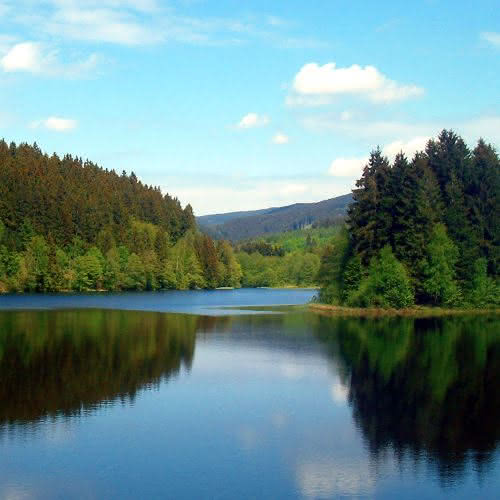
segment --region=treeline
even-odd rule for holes
[[[3,139],[0,143],[0,218],[6,227],[5,244],[9,249],[20,250],[24,242],[19,230],[27,218],[34,233],[42,235],[61,247],[70,244],[75,236],[89,245],[101,240],[110,240],[117,244],[127,244],[129,222],[133,218],[153,224],[165,232],[174,242],[187,231],[196,227],[190,204],[183,210],[177,199],[161,193],[160,188],[146,185],[139,181],[133,172],[128,176],[124,171],[120,176],[114,171],[106,170],[87,160],[69,155],[60,158],[55,154],[49,156],[43,153],[37,145],[15,144],[7,145]]]
[[[486,307],[500,304],[499,276],[500,256],[500,160],[494,148],[481,139],[472,152],[460,137],[452,131],[443,130],[437,139],[429,141],[425,151],[417,153],[411,161],[399,153],[392,164],[384,157],[379,149],[373,151],[353,192],[353,202],[349,208],[346,228],[334,240],[323,256],[319,276],[322,286],[319,301],[358,307],[390,307],[401,308],[419,304],[438,306]]]
[[[178,200],[162,193],[158,187],[144,185],[134,175],[116,174],[81,158],[50,156],[42,153],[38,146],[7,144],[0,140],[0,291],[30,291],[143,290],[199,288],[213,288],[221,286],[240,286],[241,269],[228,242],[215,243],[210,237],[198,234],[191,206],[182,208]]]
[[[309,252],[301,252],[297,251],[281,256],[265,256],[256,251],[252,253],[242,252],[235,254],[241,267],[242,275],[241,283],[243,287],[302,287],[315,286],[317,283],[317,277],[320,266],[320,258],[318,254]]]
[[[318,285],[318,272],[320,268],[321,257],[327,243],[335,235],[339,233],[341,227],[340,222],[336,219],[335,225],[290,231],[270,235],[253,240],[247,240],[235,245],[234,249],[242,270],[242,286],[249,287],[309,287]]]

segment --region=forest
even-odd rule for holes
[[[481,139],[472,151],[454,131],[445,130],[410,160],[401,153],[391,162],[377,149],[373,151],[353,192],[346,219],[339,219],[337,212],[305,229],[266,235],[232,244],[225,240],[214,241],[210,236],[199,231],[190,204],[183,208],[177,198],[162,193],[159,187],[145,185],[132,173],[110,171],[82,158],[44,154],[37,145],[0,143],[0,292],[31,292],[152,290],[234,287],[322,286],[317,300],[323,303],[356,307],[407,308],[416,304],[446,307],[492,307],[500,305],[499,271],[500,267],[500,160],[493,146]]]
[[[183,209],[178,200],[161,192],[159,188],[142,184],[133,172],[129,175],[106,170],[91,162],[67,155],[61,158],[43,153],[37,145],[7,143],[0,140],[0,292],[33,292],[115,290],[142,290],[206,288],[240,285],[241,269],[230,244],[223,241],[215,242],[208,236],[198,232],[190,204]]]
[[[242,286],[253,287],[309,287],[318,285],[318,272],[320,268],[321,258],[327,244],[340,230],[343,223],[336,219],[328,221],[324,220],[308,229],[304,229],[272,234],[260,238],[243,241],[235,246],[236,256],[241,266],[242,272]]]
[[[499,273],[500,269],[500,159],[493,146],[481,139],[471,151],[461,137],[452,131],[443,130],[435,140],[430,140],[424,151],[417,153],[411,161],[400,152],[392,163],[377,149],[372,152],[353,193],[353,202],[349,207],[345,227],[331,242],[323,255],[318,279],[321,283],[319,302],[355,307],[406,308],[416,305],[473,308],[494,307],[500,305]]]

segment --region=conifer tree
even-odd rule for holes
[[[391,169],[387,159],[378,148],[371,153],[368,163],[365,167],[361,179],[356,182],[356,187],[353,191],[353,201],[348,211],[348,223],[354,252],[359,254],[365,265],[377,251],[390,242],[390,228],[392,224],[392,216],[391,211],[393,200],[389,199],[390,193],[390,179]]]
[[[493,147],[481,138],[473,152],[473,165],[471,178],[466,190],[466,202],[469,206],[472,226],[477,232],[481,255],[487,259],[489,273],[497,276],[500,272],[500,158]]]

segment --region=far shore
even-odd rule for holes
[[[445,308],[416,306],[411,308],[397,309],[369,308],[355,308],[316,303],[312,303],[308,305],[309,309],[320,314],[328,316],[387,317],[395,316],[420,318],[459,315],[496,315],[500,314],[500,308],[490,308],[480,309],[476,308],[466,309],[449,309]]]

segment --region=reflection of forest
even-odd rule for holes
[[[61,311],[22,311],[0,312],[0,429],[8,424],[20,424],[34,422],[47,416],[69,416],[118,400],[133,400],[138,390],[166,379],[179,372],[181,366],[190,369],[194,356],[196,335],[231,335],[233,340],[269,343],[269,332],[284,328],[292,332],[305,332],[305,325],[301,315],[237,316],[216,317],[112,310],[65,310]],[[296,347],[292,340],[290,348]]]
[[[0,427],[9,423],[28,423],[50,415],[72,415],[106,402],[118,399],[133,399],[137,391],[145,385],[156,383],[178,372],[182,365],[189,369],[193,360],[196,330],[199,317],[185,315],[105,310],[81,310],[77,311],[0,312]]]
[[[500,390],[500,327],[498,319],[477,317],[422,320],[390,318],[375,320],[348,318],[321,318],[316,335],[326,343],[332,356],[338,361],[349,388],[349,398],[355,418],[372,453],[377,456],[388,450],[393,450],[398,457],[410,456],[413,460],[422,456],[435,460],[443,480],[460,472],[469,458],[475,461],[477,469],[481,470],[488,464],[500,437]]]

